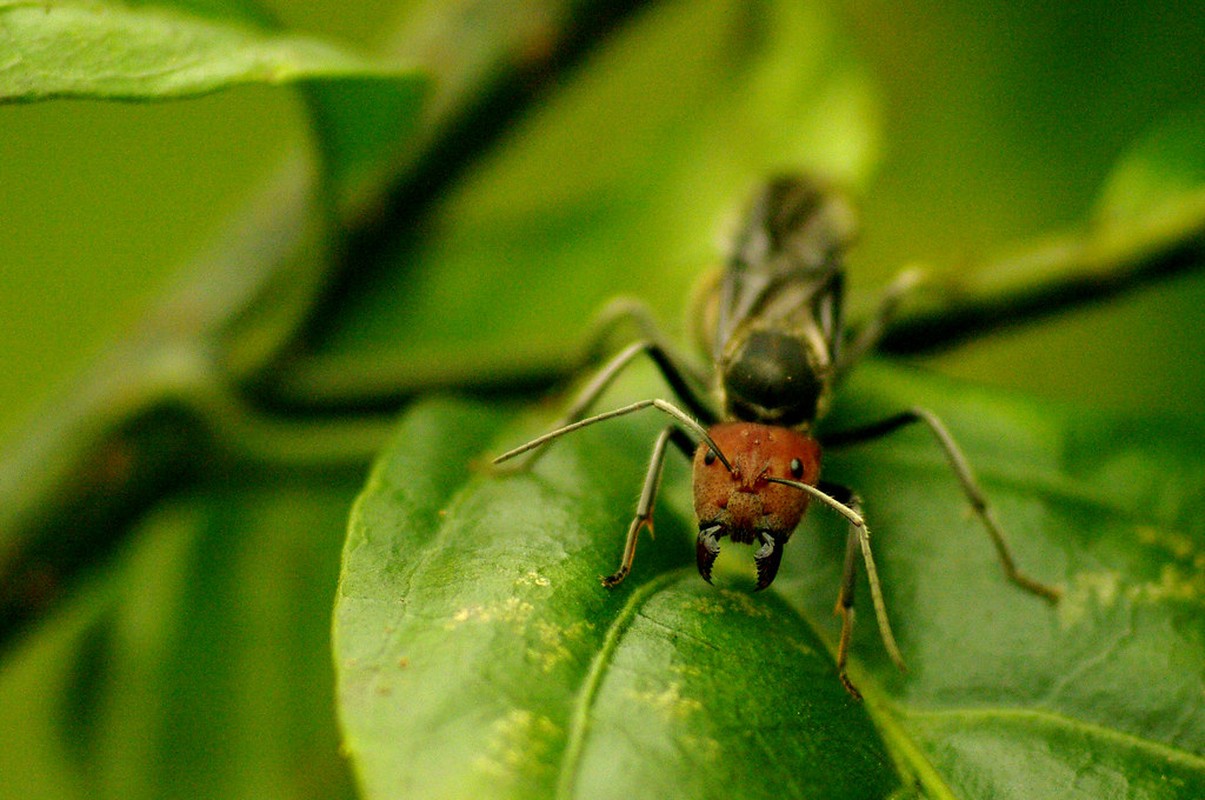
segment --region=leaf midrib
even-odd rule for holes
[[[565,749],[561,764],[555,795],[560,800],[571,798],[575,786],[588,732],[590,714],[610,662],[624,634],[646,602],[669,585],[679,580],[691,570],[685,567],[662,572],[641,585],[632,592],[608,628],[601,647],[592,660],[589,669],[579,690],[571,715]]]

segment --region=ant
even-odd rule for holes
[[[1007,578],[1022,589],[1055,603],[1059,590],[1028,577],[1017,568],[1002,531],[964,455],[943,423],[927,409],[912,408],[865,427],[816,438],[812,430],[829,408],[835,387],[857,360],[874,347],[905,294],[919,282],[917,271],[906,272],[890,287],[873,319],[853,336],[843,327],[844,253],[855,237],[854,213],[844,197],[806,176],[784,175],[771,179],[756,193],[735,239],[724,270],[705,288],[696,311],[702,343],[714,363],[711,378],[678,356],[660,335],[642,305],[616,305],[604,319],[634,318],[646,337],[613,356],[584,387],[553,430],[495,458],[495,465],[529,453],[515,468],[529,467],[553,440],[584,427],[652,407],[673,418],[657,437],[618,569],[601,580],[607,588],[621,583],[631,570],[641,529],[650,528],[667,448],[673,443],[693,464],[694,509],[698,520],[696,551],[698,572],[708,582],[724,536],[737,543],[756,544],[757,591],[770,586],[779,570],[783,549],[813,499],[841,514],[850,526],[835,612],[843,618],[837,653],[838,678],[854,699],[862,698],[845,671],[854,615],[854,591],[859,551],[864,562],[881,638],[889,657],[902,671],[906,667],[891,630],[871,548],[871,538],[858,495],[850,488],[820,479],[821,448],[871,441],[918,422],[934,435],[974,512],[990,536]],[[622,370],[643,353],[652,359],[686,411],[663,399],[648,399],[593,416],[584,415]]]

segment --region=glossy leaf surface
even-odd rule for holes
[[[913,374],[871,368],[851,386],[835,426],[871,419],[919,400],[944,416],[976,465],[1025,569],[1066,589],[1057,609],[1009,585],[935,446],[918,430],[831,456],[827,477],[856,486],[866,499],[890,612],[910,671],[900,676],[885,657],[868,610],[855,634],[852,676],[867,696],[862,706],[849,699],[837,681],[830,652],[838,626],[830,613],[838,581],[844,528],[816,509],[792,541],[773,591],[754,595],[748,550],[729,544],[714,588],[694,574],[687,476],[680,464],[668,471],[655,542],[644,541],[633,575],[610,593],[596,583],[617,561],[648,448],[661,420],[630,418],[559,442],[531,474],[496,477],[469,466],[541,429],[547,415],[506,426],[500,412],[445,401],[422,405],[407,416],[353,513],[336,613],[335,651],[345,740],[367,797],[694,796],[884,797],[903,784],[935,797],[1191,797],[1205,790],[1202,598],[1202,432],[1162,422],[1058,412]],[[606,406],[660,390],[647,381],[627,383]]]

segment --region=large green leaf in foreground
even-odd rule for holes
[[[838,623],[832,616],[844,530],[831,516],[816,508],[797,534],[773,591],[753,595],[750,550],[730,544],[713,588],[694,575],[688,478],[683,464],[670,465],[658,513],[658,540],[645,543],[629,581],[609,592],[596,583],[616,562],[658,418],[627,418],[559,442],[531,474],[495,478],[479,467],[482,460],[548,425],[548,410],[511,425],[502,411],[457,401],[425,402],[408,414],[352,514],[335,620],[335,655],[344,739],[366,797],[880,797],[915,786],[930,797],[1205,797],[1205,622],[1202,613],[1205,432],[1167,423],[1050,409],[909,373],[870,367],[848,387],[836,425],[849,425],[919,401],[944,415],[980,472],[1026,570],[1067,590],[1057,609],[1008,585],[936,448],[920,430],[830,456],[826,474],[863,492],[876,539],[887,601],[910,672],[901,676],[886,660],[867,608],[853,644],[852,675],[867,696],[863,705],[846,696],[830,658]],[[604,401],[605,407],[665,389],[633,379]]]

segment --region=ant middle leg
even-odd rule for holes
[[[618,311],[602,318],[602,334],[608,334],[617,320],[625,314],[636,316],[643,332],[652,333],[652,337],[631,344],[612,357],[580,390],[574,400],[554,424],[554,429],[561,429],[581,420],[589,409],[623,371],[640,355],[647,353],[681,403],[698,419],[708,426],[717,421],[717,416],[706,400],[700,376],[665,344],[645,311],[636,312],[632,309],[644,309],[640,304],[624,304]],[[508,471],[519,471],[531,467],[544,451],[544,447],[533,448],[525,458],[513,461]]]
[[[688,458],[693,457],[694,443],[681,429],[674,425],[670,425],[662,430],[655,442],[637,508],[628,530],[621,562],[619,568],[612,574],[601,578],[602,585],[609,588],[621,583],[631,571],[640,532],[647,528],[651,536],[653,532],[653,513],[660,484],[668,444],[672,442]]]
[[[1003,531],[967,459],[949,431],[937,416],[928,410],[917,407],[862,428],[837,433],[823,438],[826,446],[837,447],[872,441],[887,435],[909,424],[922,423],[936,439],[974,512],[991,538],[1006,577],[1017,586],[1050,602],[1057,602],[1061,596],[1061,590],[1030,577],[1018,568]]]

